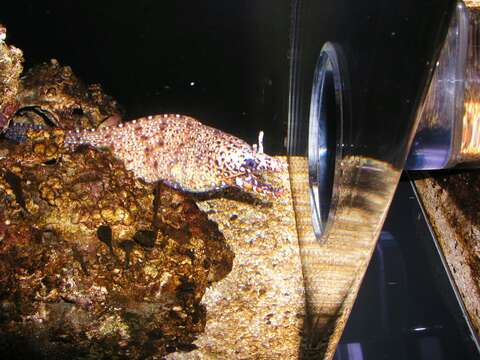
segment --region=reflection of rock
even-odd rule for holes
[[[164,185],[154,186],[135,179],[110,153],[85,147],[71,153],[61,149],[64,131],[28,133],[29,140],[18,145],[0,138],[0,353],[2,358],[110,358],[117,356],[132,358],[158,357],[177,350],[186,351],[194,348],[193,340],[205,327],[206,311],[200,302],[208,285],[226,276],[231,271],[233,256],[216,224],[208,220],[189,197]],[[17,95],[19,104],[41,110],[16,115],[13,121],[44,126],[44,115],[54,125],[65,128],[98,126],[106,116],[118,120],[115,103],[101,93],[98,87],[86,89],[81,87],[69,69],[54,63],[40,66],[28,74]]]
[[[307,158],[291,156],[289,160],[293,200],[305,288],[305,297],[307,311],[302,331],[303,337],[300,352],[300,359],[332,359],[352,308],[377,241],[380,230],[400,176],[400,171],[387,163],[371,158],[359,156],[343,156],[339,167],[340,175],[336,184],[332,201],[334,214],[326,231],[319,240],[314,234],[312,223],[308,166]]]

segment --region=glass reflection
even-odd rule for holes
[[[395,196],[359,294],[335,355],[335,360],[373,359],[480,359],[479,353],[470,333],[438,254],[417,200],[409,183],[401,182]]]

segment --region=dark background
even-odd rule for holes
[[[208,124],[237,135],[250,143],[255,142],[259,130],[266,130],[265,147],[267,152],[282,152],[287,119],[289,24],[289,0],[238,0],[166,1],[148,0],[126,1],[59,1],[17,0],[3,5],[0,14],[0,22],[7,27],[7,42],[23,49],[27,68],[55,57],[63,65],[70,65],[75,73],[87,83],[98,83],[124,107],[126,119],[165,112],[189,114]]]

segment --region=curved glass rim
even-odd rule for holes
[[[322,48],[315,69],[311,96],[308,138],[308,156],[309,188],[313,228],[318,241],[328,231],[330,220],[334,215],[337,199],[335,190],[338,176],[338,168],[342,153],[344,103],[343,94],[343,86],[338,55],[333,43],[327,42]],[[332,116],[332,109],[328,109],[328,103],[333,101],[334,107]]]

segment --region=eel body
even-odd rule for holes
[[[102,127],[90,130],[70,131],[66,133],[65,144],[74,148],[84,144],[99,148],[109,148],[114,156],[124,162],[126,168],[147,182],[163,181],[169,185],[184,191],[199,193],[230,187],[236,187],[243,190],[274,195],[280,191],[260,179],[263,172],[276,172],[286,167],[283,162],[264,153],[260,137],[258,146],[252,146],[239,138],[203,124],[192,117],[175,114],[163,114],[143,118],[120,124],[114,127]]]

